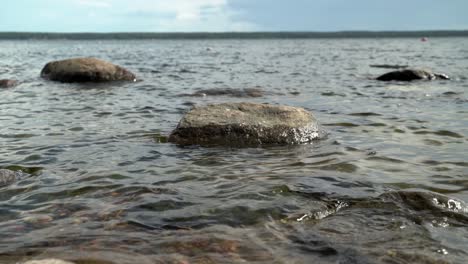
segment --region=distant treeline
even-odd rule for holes
[[[25,32],[0,32],[0,39],[17,40],[44,39],[92,40],[120,40],[143,39],[272,39],[295,38],[301,39],[312,38],[400,38],[441,37],[468,37],[468,30],[453,31],[443,30],[438,31],[353,31],[331,32],[236,32],[206,33],[202,32],[196,33],[47,33]]]

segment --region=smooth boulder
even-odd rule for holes
[[[314,140],[325,137],[326,133],[312,114],[302,108],[266,104],[250,103],[224,103],[220,104],[213,104],[201,107],[196,107],[189,111],[181,120],[176,128],[169,137],[169,141],[182,145],[226,145],[235,146],[273,144],[297,144],[308,143]]]
[[[94,58],[75,58],[50,62],[45,65],[41,72],[41,77],[51,80],[68,83],[81,82],[98,82],[121,81],[136,81],[136,76],[131,72],[121,67],[105,61]]]
[[[425,70],[411,69],[406,69],[402,70],[389,72],[378,77],[377,80],[382,81],[403,81],[424,80],[447,79],[449,79],[448,75],[443,74],[433,73]]]
[[[15,86],[19,83],[18,82],[17,80],[9,79],[0,79],[0,88],[10,88]]]

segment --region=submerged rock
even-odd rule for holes
[[[41,77],[55,81],[70,83],[75,82],[97,82],[120,81],[136,81],[136,76],[131,72],[121,67],[105,61],[94,58],[75,58],[58,61],[48,62],[41,71]]]
[[[265,104],[249,103],[224,103],[208,105],[203,107],[196,107],[189,111],[182,119],[175,130],[171,134],[168,141],[183,145],[191,145],[195,144],[206,145],[227,145],[236,146],[251,145],[274,144],[298,144],[311,142],[313,140],[322,138],[326,136],[326,132],[322,129],[313,115],[309,112],[301,108]]]
[[[1,79],[0,82],[0,88],[10,88],[15,86],[19,83],[18,82],[17,80],[9,79]]]
[[[22,263],[25,264],[75,264],[72,262],[66,261],[58,259],[45,259],[41,260],[32,260]]]
[[[468,205],[463,201],[440,194],[428,191],[395,191],[387,193],[381,195],[382,198],[387,199],[398,200],[403,201],[406,205],[411,206],[414,210],[418,211],[427,210],[438,211],[453,212],[462,214],[468,217]]]
[[[23,174],[20,172],[14,171],[6,169],[0,169],[0,187],[8,185],[13,183]]]
[[[424,80],[447,79],[449,79],[448,75],[433,73],[425,70],[409,69],[404,69],[406,70],[394,71],[390,72],[382,75],[377,78],[377,80],[384,81],[403,81]]]

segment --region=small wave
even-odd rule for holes
[[[379,197],[385,200],[391,200],[400,204],[410,207],[412,210],[421,212],[426,210],[426,213],[418,216],[421,220],[426,219],[430,219],[430,216],[439,216],[444,215],[449,217],[450,219],[459,220],[465,223],[468,223],[468,207],[465,202],[457,199],[433,192],[425,191],[417,191],[406,190],[402,191],[396,191],[383,194]]]
[[[372,64],[368,66],[371,66],[369,67],[377,68],[394,69],[401,69],[410,67],[408,65],[386,64]]]
[[[424,130],[420,131],[416,131],[412,133],[414,134],[421,135],[433,134],[434,135],[447,137],[458,138],[464,138],[464,136],[455,132],[449,131],[450,130],[445,130],[431,131]]]
[[[259,73],[270,74],[276,74],[281,72],[274,70],[268,70],[262,69],[260,70],[255,71],[255,73]]]
[[[361,116],[365,117],[372,116],[380,116],[382,115],[377,113],[371,112],[358,112],[356,113],[351,113],[348,115],[353,116]]]
[[[187,96],[199,97],[210,96],[220,96],[241,97],[261,97],[265,95],[265,91],[260,88],[248,88],[240,89],[224,88],[220,88],[218,89],[206,89],[197,91],[192,94],[188,94]]]

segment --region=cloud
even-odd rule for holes
[[[109,0],[105,1],[91,0],[79,0],[87,2],[85,4],[111,4],[114,11],[119,10],[121,16],[125,14],[126,18],[142,21],[146,24],[146,28],[140,28],[141,31],[237,31],[247,31],[257,29],[254,24],[239,20],[239,10],[232,9],[228,4],[228,0],[134,0],[130,1],[126,0]]]
[[[160,14],[166,14],[160,19],[156,19],[155,22],[158,29],[164,31],[239,31],[254,30],[255,25],[237,20],[236,17],[238,11],[229,8],[226,0],[174,0],[170,1],[164,0],[159,1],[152,1],[149,5],[145,6],[145,10],[152,10],[155,14],[155,18]],[[149,2],[144,0],[137,0],[142,3]]]
[[[151,1],[145,0],[134,0],[131,5],[129,9],[134,9],[158,12],[161,13],[172,13],[176,14],[176,18],[182,20],[194,20],[199,19],[202,10],[208,8],[217,10],[221,12],[227,5],[227,0],[160,0],[155,0]]]
[[[75,0],[75,3],[81,6],[94,7],[102,7],[100,8],[107,7],[111,7],[110,0]]]

